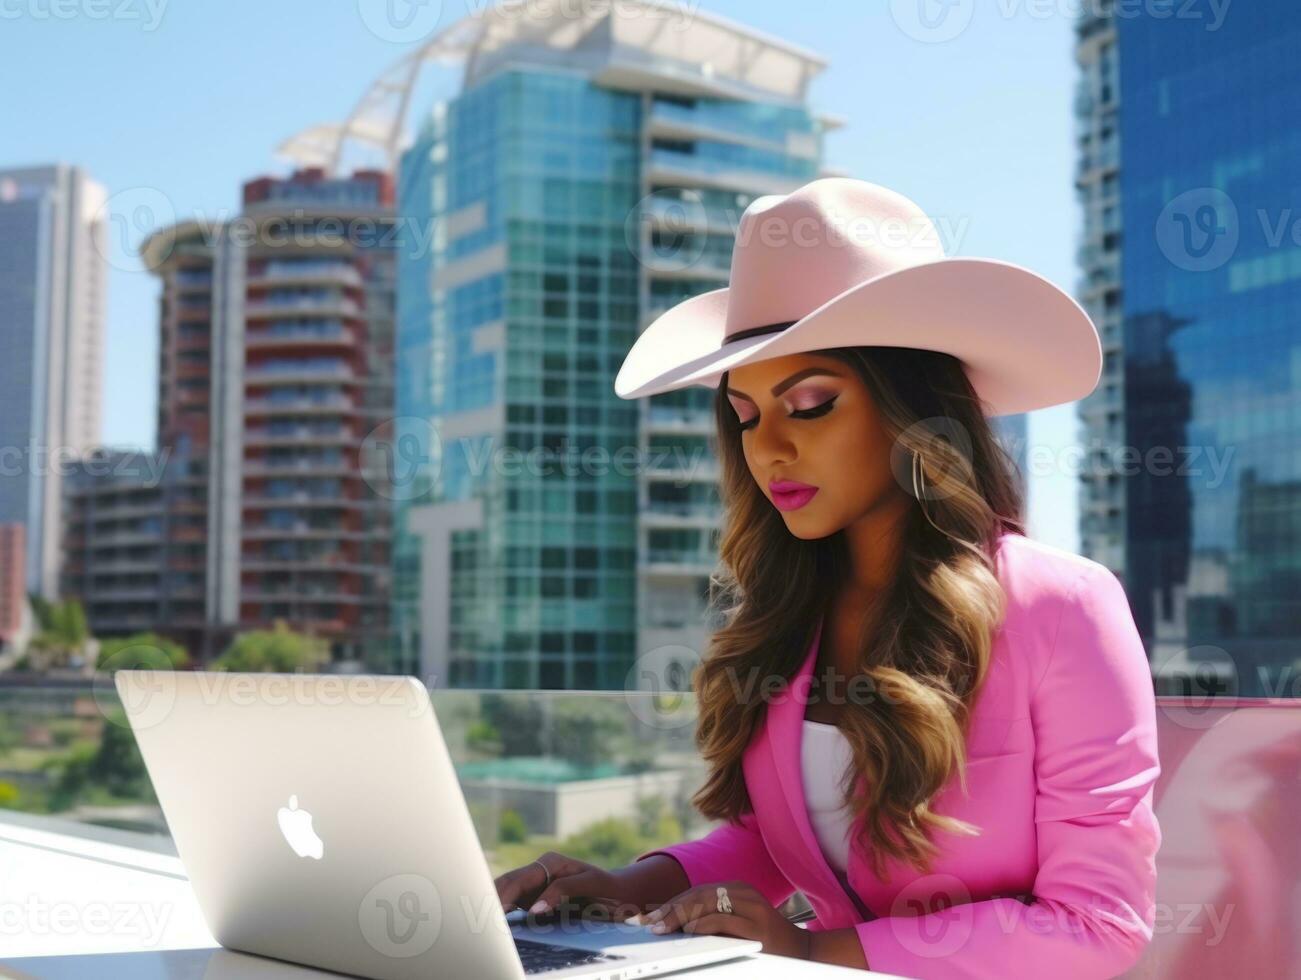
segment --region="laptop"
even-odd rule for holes
[[[547,919],[504,913],[427,690],[414,677],[118,670],[114,683],[208,929],[225,948],[369,978],[461,978],[621,980],[658,975],[759,953],[761,942],[721,936],[655,935],[646,926],[568,916]]]

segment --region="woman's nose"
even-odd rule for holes
[[[797,455],[797,451],[793,442],[780,425],[767,424],[761,419],[751,434],[750,447],[752,459],[762,466],[787,465],[793,462]]]

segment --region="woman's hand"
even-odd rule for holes
[[[639,910],[624,892],[623,882],[614,874],[589,863],[549,850],[529,864],[506,872],[494,880],[504,913],[516,908],[524,908],[531,914],[541,914],[552,910],[564,903],[573,903],[582,906],[597,905],[615,914],[616,920],[621,921]],[[548,870],[550,874],[550,885],[546,884]]]
[[[811,936],[808,932],[787,920],[757,889],[740,880],[717,883],[703,884],[686,890],[658,908],[639,919],[642,924],[650,925],[652,932],[665,933],[678,929],[692,935],[723,935],[761,941],[764,953],[809,960]],[[721,888],[725,888],[731,911],[722,913],[719,909]]]

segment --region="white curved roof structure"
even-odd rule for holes
[[[337,171],[345,144],[353,142],[381,151],[393,171],[405,142],[404,124],[414,87],[427,63],[464,64],[462,83],[465,88],[506,64],[553,65],[590,72],[594,82],[611,88],[646,89],[692,95],[805,102],[809,81],[827,66],[824,59],[812,52],[714,15],[662,0],[577,0],[545,5],[548,16],[540,16],[537,4],[511,3],[490,7],[459,20],[412,51],[375,79],[342,123],[310,127],[280,144],[277,153],[302,165]],[[823,116],[827,129],[840,124],[838,120]]]

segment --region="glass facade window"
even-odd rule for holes
[[[1226,686],[1220,691],[1251,696],[1297,693],[1293,675],[1301,620],[1301,268],[1293,213],[1301,155],[1296,107],[1301,98],[1301,25],[1285,0],[1258,0],[1235,10],[1212,32],[1201,19],[1129,16],[1118,19],[1120,194],[1123,217],[1124,438],[1140,460],[1126,471],[1125,581],[1137,621],[1158,662],[1174,650],[1219,664]]]
[[[585,447],[636,446],[636,414],[619,405],[609,383],[609,365],[635,338],[638,312],[636,262],[626,246],[624,220],[637,201],[640,98],[599,89],[574,74],[519,70],[497,73],[436,112],[403,160],[399,189],[401,211],[437,225],[452,215],[479,210],[479,225],[427,251],[399,246],[398,415],[426,464],[419,492],[399,505],[394,561],[394,621],[405,666],[414,667],[420,643],[420,548],[433,546],[407,530],[414,510],[475,499],[482,504],[483,529],[450,531],[445,539],[450,569],[447,626],[449,683],[491,687],[622,687],[634,644],[634,564],[609,557],[612,551],[632,552],[635,477],[560,465],[568,446],[577,460]],[[483,411],[498,412],[509,425],[432,442],[429,425],[456,427]],[[457,278],[458,264],[485,263],[482,274]]]

